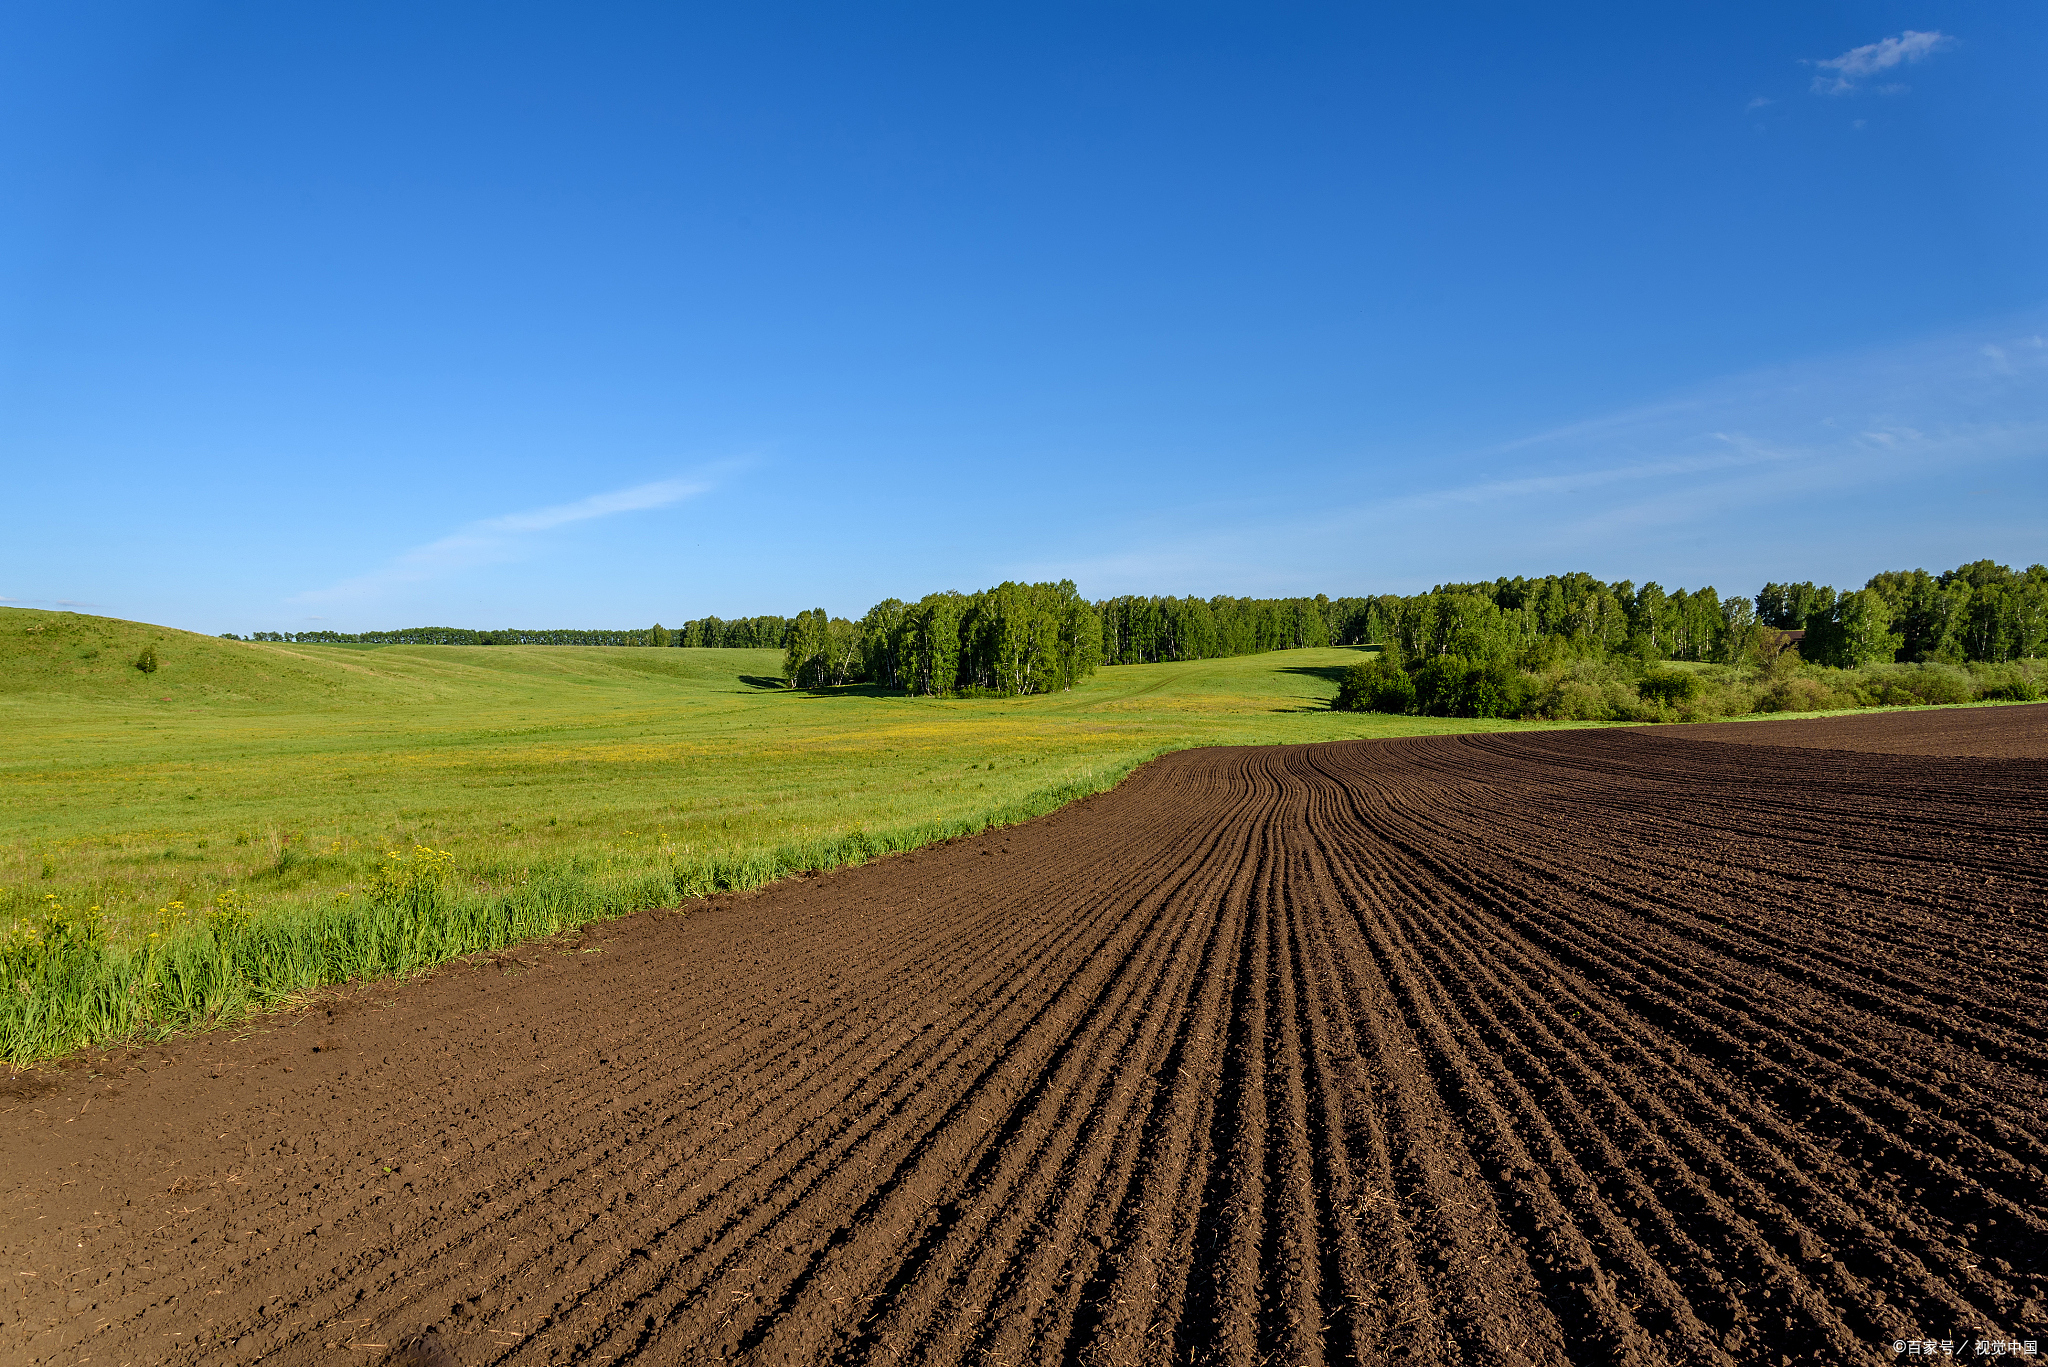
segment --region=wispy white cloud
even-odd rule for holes
[[[394,588],[433,581],[471,569],[518,559],[529,553],[535,535],[565,526],[628,513],[667,507],[712,490],[719,468],[699,475],[669,479],[596,494],[571,502],[478,520],[440,538],[401,553],[377,569],[321,589],[302,592],[287,600],[310,605],[363,602]]]
[[[1916,63],[1956,40],[1938,31],[1905,30],[1899,35],[1851,49],[1837,57],[1810,62],[1822,72],[1813,79],[1815,93],[1841,95],[1854,91],[1861,80],[1906,64]],[[1904,86],[1886,86],[1884,93],[1900,93]]]
[[[1829,574],[1836,560],[1860,577],[1923,553],[1975,558],[2009,542],[2037,545],[2048,514],[2038,470],[2048,466],[2048,342],[2029,329],[1999,329],[1730,377],[1683,395],[1464,453],[1361,453],[1356,463],[1384,470],[1388,491],[1300,517],[1220,517],[1190,529],[1181,510],[1124,531],[1118,551],[1016,567],[1029,578],[1073,577],[1095,593],[1412,591],[1442,581],[1578,567],[1613,575],[1741,585],[1760,573]],[[2008,491],[1996,514],[1953,506],[1964,477]],[[1407,472],[1468,470],[1466,478],[1432,479]]]
[[[500,517],[474,524],[474,530],[481,533],[511,533],[539,531],[625,512],[648,510],[667,506],[709,490],[712,484],[704,478],[677,478],[589,496],[574,502]]]
[[[1745,106],[1745,112],[1753,112],[1776,103],[1773,99],[1760,95],[1750,100]]]

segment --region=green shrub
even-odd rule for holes
[[[1609,697],[1609,689],[1596,682],[1568,676],[1553,679],[1532,705],[1532,715],[1554,720],[1593,721],[1608,720],[1615,718],[1618,699]]]
[[[1972,670],[1980,691],[1979,696],[1989,700],[2021,702],[2037,702],[2044,698],[2044,688],[2037,661],[2021,661],[2009,665],[1989,667],[1979,666]]]
[[[1953,704],[1974,701],[1981,695],[1977,682],[1966,671],[1939,664],[1908,664],[1873,670],[1873,680],[1863,690],[1871,703],[1879,705],[1920,705]]]
[[[1332,706],[1338,710],[1402,714],[1413,710],[1417,692],[1414,682],[1396,660],[1383,653],[1372,660],[1353,665],[1343,675],[1338,696]]]
[[[153,644],[145,645],[135,661],[135,667],[140,671],[146,674],[152,674],[158,670],[158,661]]]
[[[1424,715],[1471,718],[1520,717],[1541,691],[1541,683],[1500,660],[1474,661],[1455,656],[1445,656],[1423,662],[1414,672],[1415,710]]]
[[[1643,699],[1674,707],[1681,707],[1698,699],[1704,691],[1704,681],[1694,672],[1669,668],[1648,670],[1637,683],[1638,693]]]
[[[1806,712],[1832,709],[1838,705],[1838,700],[1832,690],[1818,679],[1802,675],[1789,675],[1770,683],[1755,703],[1758,712]]]

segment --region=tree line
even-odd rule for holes
[[[939,593],[909,604],[892,598],[876,605],[858,622],[814,610],[793,618],[785,651],[785,677],[800,688],[867,683],[928,695],[956,693],[1017,695],[1060,690],[1104,664],[1150,663],[1224,657],[1370,640],[1372,599],[1315,597],[1277,599],[1122,596],[1089,605],[1068,580],[1057,584],[1007,583],[975,594]]]
[[[2040,657],[2048,643],[2048,569],[2039,564],[2018,572],[1986,558],[1934,576],[1923,569],[1887,572],[1872,577],[1861,590],[1842,592],[1808,582],[1766,585],[1756,600],[1759,618],[1770,627],[1803,630],[1802,655],[1844,667],[1888,660],[1915,663],[1996,662]]]
[[[792,619],[774,615],[724,620],[714,616],[686,621],[681,628],[669,629],[658,623],[645,629],[507,629],[487,630],[444,627],[423,627],[354,633],[329,631],[289,632],[256,631],[245,637],[232,632],[222,633],[222,639],[289,643],[407,645],[575,645],[584,646],[758,648],[781,649],[786,643]]]
[[[2048,643],[2048,569],[2038,564],[2020,572],[1984,559],[1935,576],[1924,570],[1881,572],[1856,591],[1804,583],[1766,583],[1755,598],[1720,597],[1714,588],[1664,590],[1658,583],[1604,582],[1582,573],[1438,586],[1425,595],[1363,599],[1364,639],[1398,646],[1407,656],[1486,658],[1527,654],[1625,655],[1641,659],[1733,664],[1785,645],[1784,632],[1801,631],[1800,655],[1811,662],[1843,668],[1883,662],[1996,662],[2039,657]]]
[[[1733,665],[1769,659],[1794,641],[1804,661],[1845,669],[1894,662],[1962,665],[2038,658],[2048,646],[2048,567],[2020,571],[1982,559],[1936,575],[1923,570],[1883,572],[1853,591],[1807,582],[1765,584],[1754,599],[1625,580],[1608,583],[1583,572],[1438,585],[1425,594],[1278,598],[1123,596],[1088,604],[1070,582],[999,585],[977,593],[933,593],[913,603],[888,598],[855,622],[817,609],[788,616],[690,619],[677,629],[573,630],[414,628],[382,632],[259,632],[229,639],[333,644],[576,645],[780,649],[791,685],[808,688],[863,683],[928,695],[958,693],[1030,694],[1066,688],[1101,665],[1195,660],[1324,645],[1381,644],[1407,677],[1388,698],[1418,689],[1406,708],[1467,710],[1491,705],[1482,694],[1504,688],[1505,671],[1543,672],[1572,659]]]
[[[1673,662],[1766,666],[1790,648],[1801,662],[1844,671],[1888,665],[1978,666],[2037,659],[2048,645],[2048,569],[2038,564],[2020,572],[1984,559],[1937,575],[1924,570],[1881,572],[1859,589],[1845,591],[1811,583],[1766,583],[1755,598],[1721,597],[1712,586],[1690,591],[1572,574],[1437,586],[1427,594],[1366,600],[1365,635],[1384,648],[1381,657],[1348,673],[1339,705],[1367,710],[1467,716],[1618,715],[1637,701],[1653,709],[1688,704],[1703,687],[1698,676],[1652,666]],[[1562,680],[1575,662],[1628,663],[1625,698],[1615,691],[1623,677],[1609,670],[1606,711],[1559,713]],[[2033,687],[2000,680],[1983,685],[1996,691]],[[1580,668],[1579,680],[1589,688],[1599,673]]]
[[[287,643],[409,645],[571,645],[594,646],[667,646],[680,644],[675,634],[657,624],[650,629],[595,630],[581,629],[512,629],[488,630],[442,627],[425,627],[355,633],[327,631],[291,632],[258,631],[245,636],[222,632],[221,639]]]

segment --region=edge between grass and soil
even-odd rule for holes
[[[0,992],[0,1055],[15,1070],[75,1051],[131,1038],[157,1039],[239,1023],[253,1014],[305,1004],[319,989],[427,971],[474,953],[496,951],[647,910],[688,904],[720,893],[755,890],[785,879],[845,867],[1028,821],[1115,787],[1139,766],[1176,747],[1165,746],[1105,763],[1084,775],[977,812],[753,850],[677,860],[666,870],[605,871],[558,867],[506,886],[463,886],[449,853],[424,846],[390,857],[367,893],[323,905],[287,906],[256,915],[227,894],[180,933],[151,932],[138,942],[112,941],[62,917],[8,967],[11,991]]]

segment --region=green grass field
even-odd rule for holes
[[[778,687],[776,652],[574,647],[326,647],[230,642],[91,616],[0,610],[0,913],[12,990],[0,996],[0,1055],[21,1062],[137,1030],[181,1029],[280,1002],[327,982],[411,968],[617,914],[853,860],[1039,814],[1114,782],[1142,760],[1174,748],[1512,728],[1522,724],[1340,714],[1327,707],[1354,649],[1305,650],[1217,661],[1107,668],[1067,694],[1016,700],[924,700],[859,688],[807,695]],[[152,644],[161,667],[145,675],[132,662]]]

